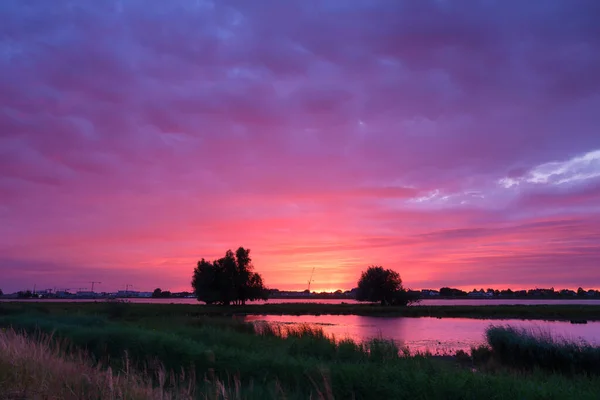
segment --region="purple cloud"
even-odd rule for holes
[[[167,4],[143,1],[14,1],[0,4],[0,257],[0,287],[6,292],[31,286],[33,277],[51,286],[70,274],[104,275],[115,289],[123,283],[114,271],[152,271],[138,278],[149,289],[169,277],[173,289],[188,289],[188,277],[197,258],[215,256],[241,243],[252,248],[256,264],[270,286],[298,289],[314,265],[323,271],[314,288],[352,287],[362,267],[377,262],[398,269],[409,286],[454,285],[472,286],[464,272],[479,284],[524,286],[545,283],[600,286],[591,248],[600,231],[591,221],[598,221],[600,94],[600,6],[591,0],[537,3],[503,2],[385,1],[268,2],[176,0]],[[18,274],[18,265],[27,265],[35,274]]]

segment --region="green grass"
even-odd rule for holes
[[[110,365],[113,371],[123,370],[127,366],[156,375],[155,371],[188,371],[186,376],[196,376],[197,396],[205,399],[215,388],[215,382],[221,382],[224,389],[238,394],[229,398],[275,398],[298,399],[311,398],[362,399],[412,398],[417,399],[597,399],[600,378],[581,375],[572,376],[536,369],[526,372],[503,368],[494,372],[475,372],[452,361],[423,356],[404,357],[393,342],[378,339],[365,343],[358,343],[345,339],[334,341],[320,330],[305,326],[296,327],[264,325],[257,328],[232,317],[213,317],[191,312],[204,307],[185,306],[131,305],[91,304],[42,303],[28,309],[29,304],[11,304],[0,313],[0,326],[34,334],[52,334],[54,340],[70,342],[71,351],[85,350],[92,365]]]
[[[589,374],[600,375],[600,347],[595,347],[583,341],[576,342],[553,336],[547,332],[536,332],[505,326],[492,326],[486,330],[486,337],[494,358],[503,364],[513,368],[530,369],[540,369],[572,375],[581,374]]]
[[[116,318],[150,318],[178,316],[180,317],[253,315],[356,315],[390,317],[396,316],[415,317],[502,319],[515,319],[600,321],[600,306],[571,304],[559,305],[506,305],[472,306],[432,306],[382,307],[377,304],[335,304],[297,303],[231,306],[230,307],[182,304],[164,304],[112,303],[104,301],[85,303],[54,302],[46,300],[37,302],[0,302],[0,315],[34,311],[40,313],[53,314],[62,313],[67,314],[80,313],[96,315],[100,314]]]

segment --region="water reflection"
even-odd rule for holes
[[[600,345],[600,322],[592,322],[581,325],[564,322],[509,320],[484,320],[460,318],[449,318],[445,319],[431,318],[388,318],[348,315],[333,315],[307,316],[246,316],[244,320],[253,322],[262,321],[279,324],[307,324],[321,327],[329,335],[333,335],[337,339],[350,338],[356,341],[362,341],[374,338],[381,337],[394,340],[401,346],[408,346],[411,351],[429,351],[433,353],[442,353],[451,352],[461,349],[468,350],[471,346],[483,343],[485,328],[492,324],[520,327],[535,331],[549,332],[555,336],[559,336],[572,340],[578,340],[582,339],[593,344]]]

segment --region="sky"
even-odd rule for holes
[[[255,268],[268,286],[286,290],[304,290],[314,267],[312,291],[354,288],[361,270],[372,264],[399,271],[405,286],[416,289],[449,286],[463,288],[600,287],[600,3],[596,0],[529,1],[505,0],[319,0],[169,0],[3,0],[0,4],[0,288],[6,292],[36,288],[90,288],[90,281],[101,281],[94,290],[154,290],[189,290],[193,268],[200,258],[214,259],[239,246],[250,247]]]

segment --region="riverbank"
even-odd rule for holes
[[[381,307],[377,304],[340,304],[294,303],[235,306],[216,306],[181,304],[157,304],[127,303],[100,301],[96,302],[54,302],[46,300],[38,302],[0,302],[0,315],[25,312],[56,313],[70,314],[74,313],[95,314],[104,314],[118,311],[133,316],[233,316],[256,315],[350,315],[392,317],[474,318],[479,319],[517,319],[563,321],[578,323],[589,321],[600,321],[600,305],[540,305],[438,306]]]
[[[586,374],[568,375],[551,371],[511,369],[511,365],[490,365],[489,350],[479,349],[474,354],[440,358],[425,354],[409,356],[393,342],[383,339],[373,339],[361,344],[345,339],[334,341],[316,328],[259,326],[242,322],[235,318],[184,315],[181,310],[170,314],[161,309],[119,303],[99,304],[93,309],[66,307],[3,310],[0,320],[1,333],[0,348],[0,393],[13,393],[18,398],[40,397],[74,399],[142,398],[255,399],[379,399],[383,398],[456,399],[596,399],[600,378]],[[116,396],[117,390],[125,395]]]

